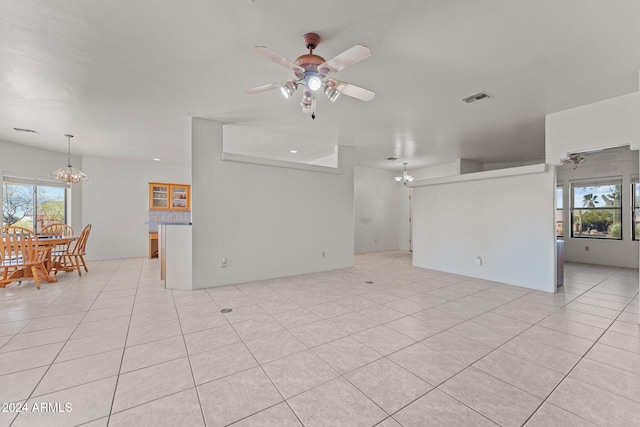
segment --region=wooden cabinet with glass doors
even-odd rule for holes
[[[170,210],[190,210],[190,185],[175,185],[171,184],[170,187]]]
[[[179,210],[190,211],[190,185],[177,184],[159,183],[149,182],[149,210]]]
[[[164,210],[169,208],[169,194],[170,184],[153,183],[149,183],[149,209],[154,210]]]

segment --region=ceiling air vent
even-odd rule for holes
[[[484,100],[485,100],[491,97],[490,96],[484,92],[480,92],[463,99],[463,102],[470,104]]]
[[[398,158],[394,157],[389,157],[387,158],[386,159],[386,160],[393,161],[398,160]]]
[[[18,132],[33,133],[37,134],[38,132],[34,130],[21,128],[13,128],[14,130]]]

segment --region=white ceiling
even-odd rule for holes
[[[322,2],[305,0],[58,1],[0,0],[0,140],[66,152],[65,133],[76,134],[71,150],[76,154],[150,161],[152,157],[189,163],[190,117],[201,117],[277,132],[314,135],[312,139],[356,147],[356,162],[362,166],[402,168],[402,160],[414,167],[442,163],[461,158],[493,163],[541,161],[544,154],[544,115],[553,112],[637,91],[640,66],[640,0],[327,0]],[[316,121],[300,112],[300,93],[286,101],[277,90],[247,96],[243,89],[290,78],[291,72],[251,52],[254,45],[265,45],[292,60],[305,52],[301,35],[312,30],[323,38],[315,53],[329,59],[359,42],[371,48],[372,57],[335,75],[342,80],[376,91],[376,98],[368,103],[342,96],[334,104],[319,98]],[[475,105],[465,105],[460,99],[483,90],[493,98]],[[16,133],[14,127],[34,129],[38,134]],[[396,163],[383,160],[390,155],[401,158]],[[304,142],[296,137],[297,150],[304,150]]]

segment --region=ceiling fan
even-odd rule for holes
[[[248,95],[279,88],[286,99],[290,98],[299,86],[303,86],[303,95],[301,104],[303,113],[311,113],[314,120],[315,118],[316,93],[322,90],[330,101],[335,102],[341,93],[363,101],[371,101],[375,96],[375,92],[327,76],[344,69],[371,56],[370,49],[362,45],[358,44],[327,61],[322,57],[314,54],[313,50],[317,47],[320,41],[320,36],[315,33],[306,33],[303,37],[304,45],[309,49],[309,53],[300,56],[293,62],[264,46],[254,46],[254,52],[272,61],[293,71],[295,78],[283,81],[260,86],[245,90]]]

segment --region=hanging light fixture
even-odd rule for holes
[[[68,140],[68,161],[66,167],[62,167],[50,173],[50,177],[69,183],[79,183],[88,180],[88,176],[82,171],[78,169],[72,167],[70,159],[70,141],[73,136],[69,134],[65,134]]]
[[[394,178],[398,186],[406,186],[406,185],[414,180],[414,177],[408,174],[407,169],[407,164],[409,163],[404,162],[403,164],[404,166],[404,170],[402,176],[398,176]]]
[[[582,164],[585,160],[586,159],[582,156],[578,154],[572,154],[567,158],[562,161],[563,164],[568,165],[573,165],[573,169],[575,170],[576,169],[578,165]]]

